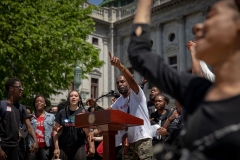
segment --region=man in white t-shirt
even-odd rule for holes
[[[144,125],[132,127],[129,127],[127,132],[128,132],[129,147],[127,155],[123,155],[123,160],[134,160],[138,159],[151,160],[153,155],[152,150],[152,146],[151,127],[148,114],[148,110],[146,104],[146,98],[143,91],[138,85],[134,79],[131,73],[121,64],[119,58],[115,57],[109,52],[110,60],[111,64],[119,69],[122,73],[122,75],[118,76],[116,80],[116,84],[119,92],[121,95],[117,100],[111,107],[114,109],[120,110],[127,113],[140,118],[144,120]],[[121,139],[126,131],[124,130],[120,130],[116,136],[116,146],[120,146],[122,141]]]

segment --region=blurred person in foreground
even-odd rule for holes
[[[213,83],[201,77],[184,73],[179,73],[175,70],[169,67],[164,61],[162,57],[151,53],[150,34],[150,21],[152,0],[139,0],[137,12],[133,24],[133,29],[131,35],[131,39],[128,50],[130,62],[132,63],[134,69],[163,91],[179,101],[181,105],[185,108],[185,115],[187,119],[185,123],[186,127],[182,133],[184,146],[186,149],[184,155],[189,159],[229,159],[234,160],[240,159],[240,154],[239,150],[240,146],[240,106],[240,73],[239,75],[240,66],[240,0],[222,0],[215,3],[208,12],[205,22],[197,25],[196,40],[197,40],[196,53],[197,58],[204,61],[212,66],[215,72],[215,82]]]

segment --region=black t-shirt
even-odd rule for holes
[[[198,140],[202,141],[203,139],[207,139],[203,144],[205,147],[204,153],[208,158],[213,159],[219,160],[224,159],[240,159],[240,126],[240,95],[231,98],[219,101],[211,102],[202,101],[192,114],[189,114],[188,117],[186,133],[183,138],[183,141],[186,147],[192,150],[201,145],[194,146],[195,142]],[[217,131],[218,132],[214,135],[218,137],[213,139],[213,133]],[[229,127],[224,131],[223,131],[225,127]],[[230,126],[235,125],[237,126]]]
[[[153,113],[154,113],[156,109],[153,102],[152,101],[148,101],[147,104],[147,105],[149,116]],[[165,108],[165,109],[170,110],[170,107],[166,105]]]
[[[150,26],[146,24],[135,24],[132,31],[130,44],[128,49],[129,59],[132,64],[133,68],[155,85],[163,91],[179,101],[185,108],[185,112],[187,117],[185,124],[187,128],[183,141],[187,149],[191,150],[190,154],[197,149],[193,144],[201,144],[203,136],[207,141],[209,146],[202,150],[201,146],[199,149],[207,158],[216,160],[229,159],[233,160],[236,159],[240,159],[240,133],[239,126],[235,125],[240,123],[240,95],[225,100],[212,102],[205,102],[204,98],[207,92],[212,85],[211,82],[203,78],[183,72],[179,73],[174,69],[169,67],[164,61],[162,57],[151,53],[150,34]],[[217,132],[216,135],[212,135],[206,138],[206,136],[218,130],[232,125],[232,127],[226,129],[231,133],[225,135],[221,132]],[[142,26],[142,33],[139,37],[134,33],[138,26]],[[214,136],[219,138],[216,142]]]
[[[151,121],[151,125],[158,124],[159,124],[159,121],[161,121],[160,127],[161,126],[163,126],[164,122],[165,124],[166,119],[172,115],[173,111],[172,111],[169,109],[165,109],[166,111],[164,114],[160,115],[159,114],[157,111],[153,112],[150,116],[151,119],[154,118],[152,122]]]
[[[7,108],[5,116],[2,120],[0,126],[0,143],[1,147],[5,147],[10,148],[18,147],[19,134],[20,124],[23,120],[30,117],[27,111],[26,110],[25,106],[22,105],[22,112],[20,115],[20,111],[19,107],[20,105],[19,103],[12,105],[14,104],[11,104],[7,103]],[[0,114],[1,113],[3,108],[0,102],[1,110]]]
[[[85,114],[87,111],[81,107],[75,111],[72,111],[67,109],[67,113],[65,109],[65,108],[59,111],[60,112],[56,115],[55,122],[59,123],[63,128],[61,133],[58,139],[59,143],[59,147],[62,149],[69,149],[79,147],[85,144],[85,137],[86,137],[82,129],[83,128],[75,128],[75,115],[80,114],[78,113],[83,113],[83,110],[85,110]]]

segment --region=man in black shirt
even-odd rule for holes
[[[2,118],[0,122],[0,159],[7,160],[17,160],[19,157],[19,136],[20,122],[22,121],[26,126],[29,133],[33,138],[35,142],[34,142],[32,148],[31,146],[31,151],[33,152],[37,151],[38,147],[38,145],[36,137],[33,129],[31,126],[29,118],[30,117],[25,107],[18,102],[18,98],[22,97],[23,92],[23,88],[21,82],[17,79],[13,78],[9,78],[6,82],[5,85],[7,93],[8,91],[8,95],[7,99],[3,101],[3,102],[0,106],[0,110]],[[4,108],[2,104],[6,103],[6,110],[4,110]],[[5,115],[3,117],[2,115],[5,111]]]
[[[160,126],[161,127],[163,127],[163,125],[167,119],[167,118],[171,116],[173,112],[169,109],[166,109],[165,107],[167,103],[166,97],[162,95],[157,95],[154,101],[154,106],[156,109],[157,110],[150,115],[151,121],[151,125],[156,125],[156,124]],[[153,137],[153,145],[154,145],[160,142],[164,142],[162,141],[166,138],[166,134],[165,136],[159,136]],[[160,129],[159,127],[158,131]],[[156,132],[158,132],[157,129]]]

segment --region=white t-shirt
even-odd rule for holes
[[[200,65],[202,69],[204,77],[205,78],[212,82],[216,81],[215,80],[215,76],[209,69],[205,62],[200,60]]]
[[[146,98],[142,89],[139,86],[139,91],[138,96],[132,89],[129,96],[125,98],[122,96],[120,96],[117,100],[111,107],[114,109],[116,109],[127,113],[128,107],[129,105],[129,114],[130,114],[139,118],[143,119],[144,123],[144,125],[131,127],[128,128],[128,135],[129,143],[132,143],[142,139],[148,138],[152,138],[151,133],[152,133],[151,128],[151,126],[148,115],[148,111],[146,103]],[[126,131],[124,130],[120,130],[122,131],[118,131],[118,133],[116,136],[116,146],[120,146],[122,141],[121,139],[123,135]],[[130,96],[130,100],[129,98]]]

